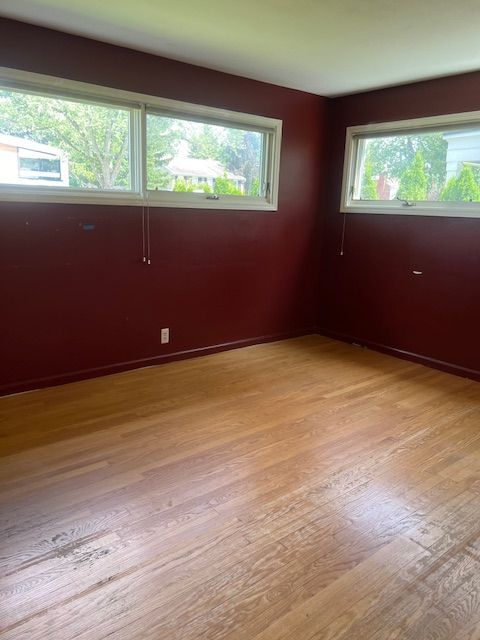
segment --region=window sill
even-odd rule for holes
[[[384,205],[378,205],[370,203],[355,204],[351,204],[343,205],[340,209],[340,213],[356,213],[405,216],[455,217],[470,218],[480,218],[480,202],[472,206],[468,204],[464,206],[454,203],[450,206],[442,203],[441,206],[435,206],[417,205],[409,207],[400,206],[396,203],[392,203],[392,206]]]
[[[67,192],[58,190],[20,190],[8,188],[0,188],[0,202],[7,202],[96,205],[123,206],[148,206],[152,208],[172,208],[216,210],[259,211],[277,211],[278,207],[276,203],[261,199],[257,200],[248,197],[220,196],[218,200],[214,199],[209,199],[203,194],[177,194],[166,192],[161,195],[156,194],[150,195],[145,200],[140,193],[94,192],[77,191],[73,193],[71,189]]]

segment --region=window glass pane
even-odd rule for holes
[[[391,135],[359,140],[357,163],[357,176],[354,199],[359,200],[387,201],[397,199],[416,202],[480,202],[480,126],[477,128],[465,128],[440,132],[421,132],[405,135]]]
[[[147,117],[147,189],[152,190],[221,194],[240,196],[264,196],[262,184],[264,133],[226,126],[206,124],[149,113]]]
[[[8,90],[0,90],[0,183],[29,186],[68,187],[85,189],[126,191],[132,189],[129,141],[130,113],[128,109],[42,96]]]

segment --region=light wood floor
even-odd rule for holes
[[[2,531],[1,640],[322,640],[326,639],[365,640],[471,640],[480,638],[480,384],[316,336],[248,348],[11,397],[0,399]]]

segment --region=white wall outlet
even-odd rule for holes
[[[169,333],[169,328],[162,328],[161,331],[161,344],[165,344],[169,343],[170,336]]]

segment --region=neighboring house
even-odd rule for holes
[[[399,181],[395,179],[390,179],[385,173],[381,173],[377,179],[377,192],[379,200],[389,200],[394,199],[398,190],[399,185]]]
[[[170,187],[172,190],[176,180],[180,178],[192,184],[208,184],[214,191],[215,179],[225,176],[236,185],[234,186],[243,192],[245,188],[245,177],[231,173],[219,162],[211,159],[198,159],[181,156],[177,156],[171,160],[167,167],[168,172],[172,175],[172,181]]]
[[[0,134],[0,183],[6,184],[23,185],[56,186],[69,187],[68,156],[61,150],[54,147],[18,137]]]
[[[448,144],[446,160],[446,166],[447,172],[446,179],[447,183],[450,178],[455,177],[459,174],[464,164],[468,164],[480,167],[480,130],[467,130],[463,131],[457,131],[449,133],[445,133],[444,137]]]
[[[386,201],[395,199],[397,192],[399,188],[399,180],[394,178],[389,178],[386,173],[381,173],[376,179],[376,186],[378,198],[379,200]]]

